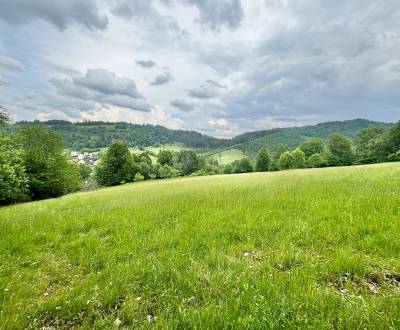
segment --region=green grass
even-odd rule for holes
[[[74,194],[59,199],[27,204],[0,209],[0,329],[14,329],[52,327],[72,329],[113,329],[120,322],[120,328],[148,328],[169,329],[220,328],[255,329],[278,328],[351,329],[399,329],[400,322],[400,163],[367,166],[189,178],[138,183],[87,193]]]
[[[241,150],[237,149],[231,149],[227,150],[212,154],[209,155],[208,158],[218,161],[218,164],[223,165],[229,164],[235,161],[244,157],[244,153]]]

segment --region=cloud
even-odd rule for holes
[[[13,71],[21,71],[23,70],[23,66],[20,62],[13,58],[5,56],[1,56],[0,54],[0,67],[2,67],[8,70]]]
[[[129,96],[135,98],[143,98],[138,92],[135,82],[131,79],[118,77],[115,73],[102,69],[89,69],[84,76],[78,77],[73,79],[74,84],[83,86],[101,93],[114,95],[117,94]]]
[[[49,0],[3,0],[1,4],[0,19],[5,21],[10,24],[17,25],[26,24],[32,20],[39,19],[49,22],[61,30],[65,29],[72,24],[78,24],[83,26],[90,30],[105,30],[108,24],[108,20],[106,16],[100,14],[96,3],[92,0],[87,0],[83,1],[79,0],[57,1]]]
[[[157,64],[154,61],[150,60],[138,60],[137,59],[136,64],[144,68],[151,68],[155,66]]]
[[[189,90],[189,96],[193,98],[204,99],[208,99],[213,98],[221,94],[222,90],[227,89],[227,87],[220,84],[212,80],[207,80],[205,83],[196,88],[192,89]]]
[[[157,76],[156,76],[154,80],[150,82],[151,85],[156,86],[165,84],[173,80],[173,77],[171,73],[166,71],[166,72],[163,73]]]
[[[224,0],[220,1],[210,0],[184,0],[184,3],[194,6],[198,9],[199,15],[199,20],[202,25],[213,30],[218,30],[225,26],[231,29],[236,29],[240,24],[242,20],[244,15],[242,6],[240,0]]]
[[[170,101],[170,105],[182,111],[186,112],[190,112],[194,110],[195,109],[195,105],[192,103],[182,99],[178,99]]]
[[[102,69],[88,69],[85,75],[69,79],[51,78],[50,82],[57,90],[57,95],[51,94],[46,95],[47,99],[58,105],[68,104],[69,99],[76,108],[82,111],[86,111],[90,109],[95,109],[97,105],[103,106],[106,105],[111,105],[142,112],[150,112],[153,108],[151,105],[143,101],[143,98],[137,90],[136,85],[133,80],[126,78],[120,78],[115,73]]]

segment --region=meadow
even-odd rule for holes
[[[306,329],[399,329],[400,323],[400,163],[388,163],[375,165],[202,177],[192,177],[136,183],[85,193],[77,193],[56,199],[0,208],[0,329],[46,328],[87,329],[122,328],[189,329],[201,328],[230,329],[300,328]]]

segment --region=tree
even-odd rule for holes
[[[352,147],[352,143],[351,140],[339,133],[334,133],[329,137],[328,150],[328,161],[329,165],[334,166],[347,166],[352,165],[354,159],[354,155]]]
[[[232,173],[246,173],[253,172],[253,167],[249,159],[250,158],[244,157],[246,158],[243,158],[234,162],[233,165],[233,169]]]
[[[178,153],[177,158],[178,165],[180,170],[183,175],[188,175],[200,169],[200,163],[196,153],[192,150],[183,150]]]
[[[265,172],[269,170],[271,159],[270,155],[267,149],[266,148],[262,148],[259,152],[257,156],[255,170],[259,172]]]
[[[3,126],[5,126],[10,120],[10,115],[9,113],[4,106],[0,105],[0,127]]]
[[[173,161],[174,155],[173,151],[164,149],[161,149],[158,155],[157,160],[160,165],[164,165],[173,166]]]
[[[395,124],[396,125],[392,127],[389,132],[388,143],[389,141],[389,147],[390,153],[395,153],[398,151],[400,151],[400,120],[399,122]]]
[[[304,168],[305,166],[305,155],[303,151],[298,148],[291,153],[292,163],[292,168]]]
[[[27,201],[29,200],[28,179],[25,169],[21,151],[18,148],[10,137],[6,137],[0,136],[0,205],[6,205],[14,203]]]
[[[233,168],[232,164],[228,164],[226,165],[225,166],[223,172],[224,170],[224,174],[232,174]]]
[[[306,158],[309,158],[311,155],[316,154],[322,154],[324,151],[324,144],[321,139],[310,139],[303,142],[299,145],[299,149],[304,152]]]
[[[63,195],[80,189],[82,184],[79,175],[79,169],[77,165],[70,162],[64,151],[62,138],[55,132],[49,130],[41,124],[35,124],[34,126],[28,127],[22,130],[18,134],[18,139],[21,145],[26,173],[29,179],[29,189],[31,198],[35,200],[62,196]]]
[[[100,164],[96,167],[95,176],[97,181],[99,185],[104,186],[112,186],[121,184],[133,181],[135,173],[133,173],[133,161],[132,156],[127,146],[124,142],[120,141],[115,141],[109,148],[100,161]]]
[[[314,168],[326,167],[328,164],[326,160],[321,154],[317,153],[312,155],[308,158],[307,164],[309,166],[307,167]]]
[[[293,168],[293,161],[292,154],[288,151],[284,151],[286,152],[282,153],[279,159],[279,168],[282,170],[289,169]]]
[[[89,165],[85,164],[79,164],[79,172],[80,178],[84,181],[85,181],[90,178],[92,171],[91,167]]]
[[[358,164],[364,164],[375,163],[381,161],[386,155],[382,157],[381,152],[377,150],[378,143],[381,150],[382,144],[380,143],[385,131],[383,128],[371,126],[367,128],[360,130],[356,139],[355,148],[356,160]],[[387,151],[383,153],[385,154],[389,153],[388,148],[384,147]]]

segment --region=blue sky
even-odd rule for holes
[[[350,1],[290,0],[84,0],[0,0],[0,100],[12,113],[15,120],[48,119],[124,121],[164,125],[170,128],[194,129],[214,136],[229,137],[248,131],[277,127],[309,124],[326,121],[360,118],[392,122],[400,119],[400,7],[397,0],[354,0]]]

